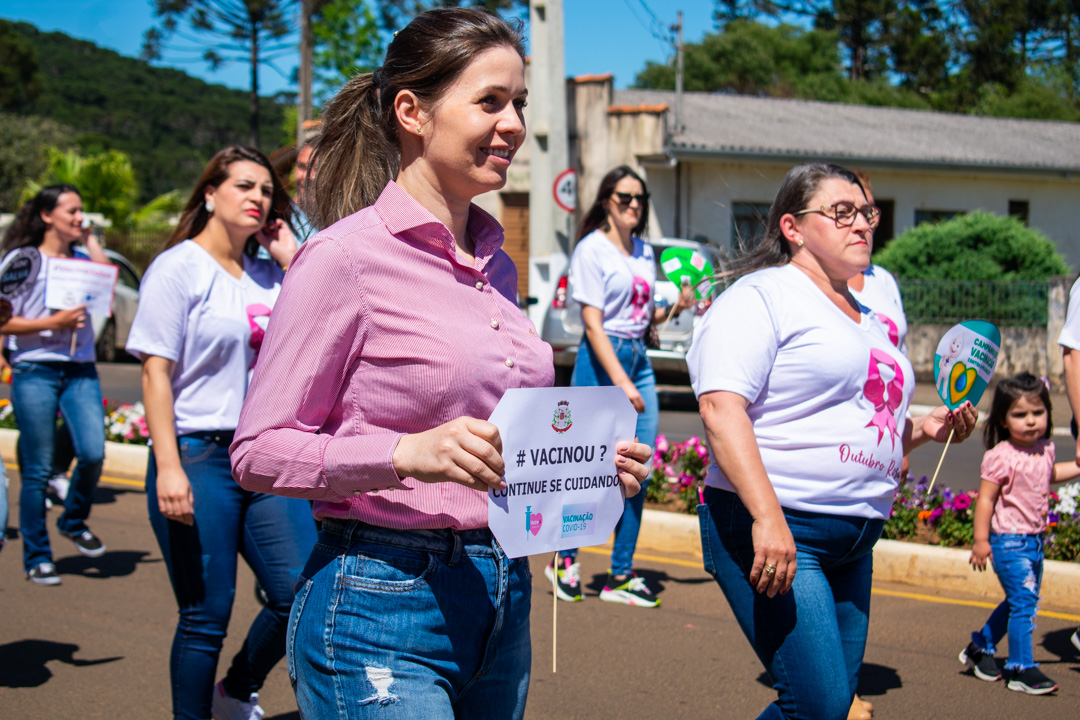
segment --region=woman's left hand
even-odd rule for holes
[[[287,224],[280,218],[267,222],[256,234],[256,239],[278,263],[285,267],[290,263],[298,248],[296,238]]]
[[[944,405],[936,407],[925,419],[923,426],[924,434],[935,441],[945,443],[952,431],[952,442],[960,443],[974,432],[978,415],[977,410],[970,402],[965,402],[956,411],[951,411]]]
[[[641,484],[647,478],[649,470],[646,464],[652,454],[652,447],[638,442],[624,442],[617,445],[615,461],[617,468],[617,473],[623,486],[624,497],[629,498],[635,496],[641,489]]]

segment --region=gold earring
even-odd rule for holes
[[[416,133],[419,137],[423,135],[423,131],[422,126],[417,126],[416,129]]]
[[[797,239],[796,243],[799,248],[802,248],[804,244],[804,240],[802,238],[798,238],[800,239]]]

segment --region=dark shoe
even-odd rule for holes
[[[604,588],[599,596],[602,601],[625,604],[631,606],[652,608],[660,606],[661,602],[648,586],[645,580],[632,573],[619,581],[609,574]]]
[[[85,556],[93,558],[100,557],[105,553],[106,547],[98,537],[88,530],[85,530],[80,532],[71,534],[61,533],[74,543],[80,552]]]
[[[27,579],[35,584],[44,585],[57,585],[61,583],[61,578],[57,573],[54,565],[50,562],[42,562],[30,569],[27,573]]]
[[[1008,689],[1033,695],[1042,695],[1052,693],[1058,689],[1058,685],[1043,674],[1038,667],[1033,666],[1020,671],[1011,673],[1007,685]]]
[[[1080,627],[1071,635],[1070,640],[1073,646],[1080,652]]]
[[[979,648],[972,641],[959,655],[959,659],[963,664],[971,666],[976,677],[982,680],[991,682],[1000,679],[1002,675],[992,654],[987,653]]]
[[[580,580],[580,565],[570,558],[558,557],[558,563],[563,566],[556,571],[554,558],[545,568],[545,578],[555,586],[555,593],[559,600],[570,602],[580,602],[583,598]]]

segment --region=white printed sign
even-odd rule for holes
[[[111,318],[113,296],[118,274],[118,267],[108,263],[99,263],[80,259],[50,258],[47,265],[45,296],[45,307],[62,311],[85,304],[88,314]]]
[[[605,543],[621,517],[625,500],[614,462],[615,448],[619,442],[633,441],[637,415],[621,387],[575,387],[571,388],[508,389],[489,419],[499,428],[506,466],[505,490],[488,490],[488,525],[510,558]]]

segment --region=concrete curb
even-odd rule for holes
[[[1005,598],[993,570],[974,572],[967,561],[971,551],[898,541],[880,540],[874,548],[874,577],[876,581],[912,584],[944,591],[974,594],[995,603]],[[639,552],[679,552],[702,558],[698,518],[694,515],[645,509],[637,546]],[[1073,610],[1080,610],[1080,563],[1045,561],[1041,599],[1041,604]]]
[[[874,576],[877,581],[913,584],[945,591],[973,594],[994,602],[1001,600],[1004,595],[993,571],[974,572],[968,563],[970,551],[881,539],[874,549]],[[682,553],[702,559],[698,517],[694,515],[645,509],[637,547],[642,552]],[[1080,611],[1080,563],[1045,561],[1041,602],[1046,605]],[[103,476],[143,481],[147,465],[148,447],[107,442]],[[16,457],[15,446],[19,432],[0,428],[0,454],[6,462],[13,463]]]

